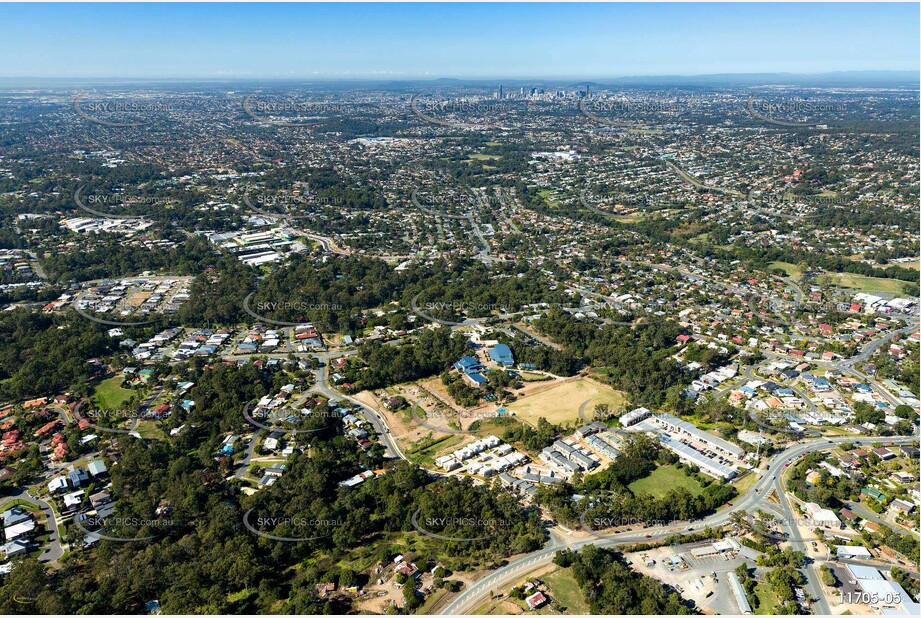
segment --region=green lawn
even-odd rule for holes
[[[906,282],[900,280],[883,278],[869,277],[857,274],[847,273],[826,273],[817,278],[818,283],[853,289],[866,293],[885,292],[883,293],[903,294]]]
[[[7,511],[17,506],[26,511],[34,515],[39,515],[42,513],[42,509],[38,505],[20,498],[16,498],[6,502],[0,510],[0,514]]]
[[[146,439],[165,439],[166,435],[159,423],[156,421],[148,420],[144,420],[139,422],[135,429],[139,435]]]
[[[571,572],[571,569],[558,569],[541,577],[542,581],[549,587],[551,605],[557,608],[566,607],[566,613],[584,615],[590,614],[590,607]]]
[[[122,381],[122,376],[116,376],[111,378],[104,380],[97,385],[94,392],[93,400],[98,407],[102,409],[116,409],[127,401],[134,393],[134,391],[122,388],[120,385]]]
[[[800,278],[802,274],[802,270],[796,265],[791,263],[780,261],[770,262],[769,267],[782,269],[789,276],[795,278]]]
[[[557,198],[557,194],[553,191],[548,189],[543,189],[539,191],[538,190],[538,194],[550,207],[555,208],[559,207],[559,201],[555,198]]]
[[[673,488],[684,487],[693,495],[698,495],[702,493],[702,488],[695,478],[687,476],[673,465],[660,466],[648,476],[633,482],[629,485],[629,489],[635,494],[647,493],[657,498],[662,497]]]
[[[765,583],[757,583],[755,590],[755,595],[759,601],[759,605],[755,610],[755,614],[762,615],[775,615],[779,606],[778,601],[769,584]]]
[[[750,472],[740,479],[733,483],[733,485],[741,496],[743,495],[753,487],[761,477],[760,475],[754,472]]]

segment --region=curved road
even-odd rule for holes
[[[327,363],[323,361],[320,366],[315,369],[315,386],[309,391],[317,392],[332,400],[347,400],[357,407],[361,414],[372,426],[378,435],[387,452],[389,458],[407,459],[390,432],[386,422],[380,413],[372,409],[366,404],[354,398],[331,389],[327,380]]]
[[[688,532],[688,526],[685,522],[678,525],[674,525],[643,529],[638,532],[613,533],[604,538],[593,537],[570,542],[553,536],[551,542],[547,547],[518,559],[480,579],[443,607],[439,614],[461,614],[470,612],[488,598],[490,591],[505,587],[528,572],[549,563],[556,551],[564,546],[576,550],[590,544],[602,547],[609,547],[646,541],[646,534],[651,535],[651,540],[677,533]],[[747,493],[734,501],[732,505],[694,524],[694,530],[730,523],[733,513],[755,509],[771,489],[779,488],[779,477],[784,469],[784,464],[806,453],[834,448],[837,444],[853,441],[853,437],[816,440],[795,445],[776,455],[770,461],[770,473],[758,480]],[[816,576],[811,568],[806,568],[807,590],[817,600],[818,613],[830,613],[821,591],[821,587],[816,589],[814,582]],[[893,444],[909,444],[918,441],[917,435],[892,439]],[[787,502],[785,509],[789,512],[790,507]]]
[[[55,513],[51,505],[43,500],[33,497],[26,489],[20,488],[15,490],[9,495],[0,500],[0,509],[8,502],[19,499],[36,505],[41,509],[46,519],[49,535],[48,545],[44,549],[38,560],[43,563],[50,563],[55,562],[63,556],[64,552]]]

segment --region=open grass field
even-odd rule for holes
[[[702,488],[695,478],[687,476],[673,465],[660,466],[648,476],[633,482],[629,485],[629,489],[636,494],[649,494],[657,498],[665,496],[667,492],[678,487],[685,487],[693,496],[702,493]]]
[[[557,199],[556,193],[548,189],[543,189],[538,191],[538,195],[550,206],[554,208],[559,207],[560,203]]]
[[[761,475],[754,472],[751,472],[732,484],[741,496],[750,490],[761,477]]]
[[[777,599],[769,584],[763,583],[757,583],[755,590],[755,595],[759,601],[759,605],[755,610],[755,614],[760,615],[775,615],[779,606]]]
[[[882,293],[900,294],[904,293],[905,282],[895,279],[878,278],[849,273],[827,273],[818,277],[818,282],[868,293]]]
[[[454,448],[459,448],[460,444],[463,441],[464,435],[452,434],[439,438],[432,439],[427,437],[415,443],[405,452],[410,461],[421,466],[434,466],[434,460],[441,454]]]
[[[157,421],[144,420],[139,422],[135,429],[139,435],[146,439],[157,440],[164,439],[166,438],[166,434]]]
[[[581,422],[578,412],[581,404],[587,400],[591,400],[586,409],[586,414],[590,416],[595,405],[601,403],[606,403],[613,408],[622,404],[626,401],[624,393],[615,390],[607,386],[586,378],[581,378],[562,383],[523,398],[505,407],[511,411],[521,420],[536,427],[539,418],[545,418],[550,422],[556,424],[571,422]]]
[[[99,408],[109,410],[117,408],[126,402],[135,392],[125,389],[120,386],[122,380],[122,376],[116,376],[104,380],[97,385],[92,399]]]
[[[478,153],[468,155],[470,160],[498,160],[502,158],[502,156],[498,155]]]
[[[590,607],[571,572],[571,569],[558,569],[541,577],[542,581],[548,586],[552,605],[558,610],[565,606],[565,613],[584,615],[590,614]]]
[[[791,263],[780,261],[774,261],[769,264],[769,268],[778,268],[783,270],[789,276],[795,278],[801,277],[803,271],[796,265]]]

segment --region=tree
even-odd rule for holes
[[[831,569],[827,565],[823,564],[820,568],[820,571],[823,584],[829,587],[836,587],[839,583],[835,575]]]
[[[408,612],[414,611],[421,603],[416,587],[416,582],[415,578],[411,577],[403,584],[402,593],[404,603],[403,608]]]
[[[338,581],[340,587],[348,588],[357,585],[358,581],[356,573],[352,570],[347,568],[343,568],[340,572],[339,577],[339,583]]]

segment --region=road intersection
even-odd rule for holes
[[[551,541],[546,547],[518,559],[478,580],[442,608],[440,614],[460,614],[469,613],[488,599],[491,592],[510,585],[527,573],[551,562],[556,552],[565,547],[575,551],[589,544],[604,547],[613,547],[643,542],[652,542],[674,534],[685,535],[690,533],[688,522],[643,529],[639,532],[629,531],[609,535],[606,539],[593,538],[574,540],[568,540],[551,533]],[[780,480],[786,463],[792,462],[807,453],[832,449],[845,442],[853,442],[852,438],[824,438],[813,441],[795,444],[770,459],[768,473],[756,482],[744,495],[736,499],[731,505],[695,523],[695,530],[723,525],[731,522],[734,513],[755,510],[772,490],[777,492],[787,519],[785,525],[790,533],[797,516],[784,496]],[[807,565],[805,572],[807,580],[806,590],[816,601],[816,614],[830,614],[829,608],[812,565]],[[894,444],[911,444],[919,439],[915,435],[886,439]],[[805,546],[796,546],[796,541],[791,541],[798,550],[805,551]]]

